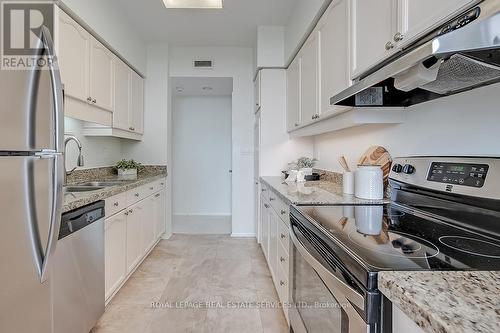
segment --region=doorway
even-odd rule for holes
[[[173,233],[196,234],[231,234],[232,228],[231,210],[232,142],[232,78],[171,77],[172,89],[172,147],[173,219],[172,223]]]

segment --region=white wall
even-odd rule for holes
[[[84,122],[73,118],[65,117],[65,135],[74,135],[82,142],[82,151],[84,158],[85,165],[84,168],[89,168],[107,166],[113,165],[122,158],[122,147],[121,140],[117,138],[105,137],[87,137],[83,135],[83,126]],[[78,154],[78,149],[76,143],[72,141],[68,143],[66,154],[66,166],[69,171],[76,165]]]
[[[253,50],[249,48],[211,47],[173,47],[170,52],[170,75],[174,77],[178,76],[233,77],[232,114],[232,163],[233,169],[232,198],[232,232],[234,236],[255,236],[256,230],[253,208],[253,126],[254,122],[253,105]],[[195,69],[192,64],[194,59],[214,59],[215,68],[211,70]]]
[[[319,158],[318,167],[330,170],[341,171],[337,161],[340,154],[345,154],[353,167],[361,154],[371,145],[381,145],[387,148],[393,157],[415,155],[491,155],[500,156],[500,114],[498,105],[500,85],[498,84],[472,91],[440,99],[411,107],[407,111],[407,119],[405,123],[398,125],[371,125],[334,132],[315,137],[315,150],[317,158]]]
[[[117,7],[105,0],[62,0],[63,8],[66,6],[73,12],[133,66],[142,74],[146,74],[146,44],[139,36],[134,28]]]
[[[306,33],[311,29],[312,23],[318,16],[321,10],[327,6],[332,0],[296,0],[296,4],[285,26],[285,41],[284,62],[286,66],[300,45],[307,36]]]
[[[229,172],[231,168],[231,96],[175,96],[173,100],[172,116],[173,122],[173,154],[172,171],[175,176],[173,180],[173,215],[231,215],[231,176]]]
[[[256,54],[257,52],[256,65],[257,68],[268,67],[284,67],[284,43],[285,31],[283,26],[259,26],[257,30],[257,43]]]

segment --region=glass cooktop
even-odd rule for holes
[[[304,218],[299,219],[305,228],[323,237],[329,244],[335,256],[347,266],[357,264],[357,269],[372,272],[383,270],[500,270],[500,240],[492,238],[430,218],[415,215],[393,205],[371,206],[302,206],[296,208]],[[346,267],[352,271],[356,271],[356,267]]]

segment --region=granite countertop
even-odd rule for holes
[[[489,333],[500,332],[500,272],[454,272],[379,272],[378,277],[379,289],[393,304],[399,308],[420,327],[427,333]]]
[[[271,187],[287,202],[294,205],[340,205],[345,204],[347,205],[378,204],[388,203],[388,200],[369,200],[357,198],[352,195],[346,195],[342,193],[342,186],[330,181],[310,181],[302,183],[285,183],[282,177],[274,176],[269,176],[265,177],[260,177],[261,181]]]
[[[111,197],[115,195],[129,190],[165,177],[167,176],[167,170],[165,166],[146,166],[144,170],[138,174],[137,180],[127,181],[120,185],[105,187],[99,190],[84,192],[64,192],[62,214],[95,202],[101,200]],[[110,168],[95,168],[97,169],[78,170],[75,174],[68,178],[68,185],[77,185],[85,182],[98,181],[107,181],[120,180],[117,175],[112,172]]]

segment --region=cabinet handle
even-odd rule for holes
[[[276,199],[271,197],[269,199],[270,201],[274,201]]]
[[[286,283],[284,281],[280,280],[280,284],[281,286],[285,286]]]
[[[282,233],[280,235],[281,239],[285,239],[286,237],[286,235]]]
[[[130,214],[133,213],[133,209],[129,209],[128,211]]]
[[[113,205],[116,207],[120,206],[119,205],[118,201],[117,203],[116,201]]]
[[[300,125],[297,123],[295,123],[294,126],[297,127]]]
[[[285,215],[286,214],[286,210],[282,210],[280,211],[282,215]]]
[[[285,262],[286,260],[284,257],[280,257],[280,262]]]
[[[393,42],[390,41],[385,44],[385,48],[386,50],[390,50],[394,48],[394,46]]]
[[[129,212],[127,211],[123,214],[126,216],[130,215],[129,214]]]
[[[404,39],[404,35],[401,33],[399,32],[394,35],[394,40],[395,42],[399,42],[403,40]]]
[[[93,99],[92,102],[94,104],[96,104],[96,99]]]
[[[164,182],[161,182],[162,187],[164,184]]]
[[[153,190],[154,190],[154,187],[151,187],[148,189]]]
[[[260,190],[263,192],[266,192],[266,189],[264,188]]]
[[[90,97],[88,97],[87,100],[87,102],[92,102],[92,98]]]
[[[139,193],[135,193],[135,197],[139,197]]]
[[[161,195],[159,193],[155,195],[155,197],[159,197]]]
[[[269,205],[265,204],[264,203],[264,207],[268,209],[269,207]]]

